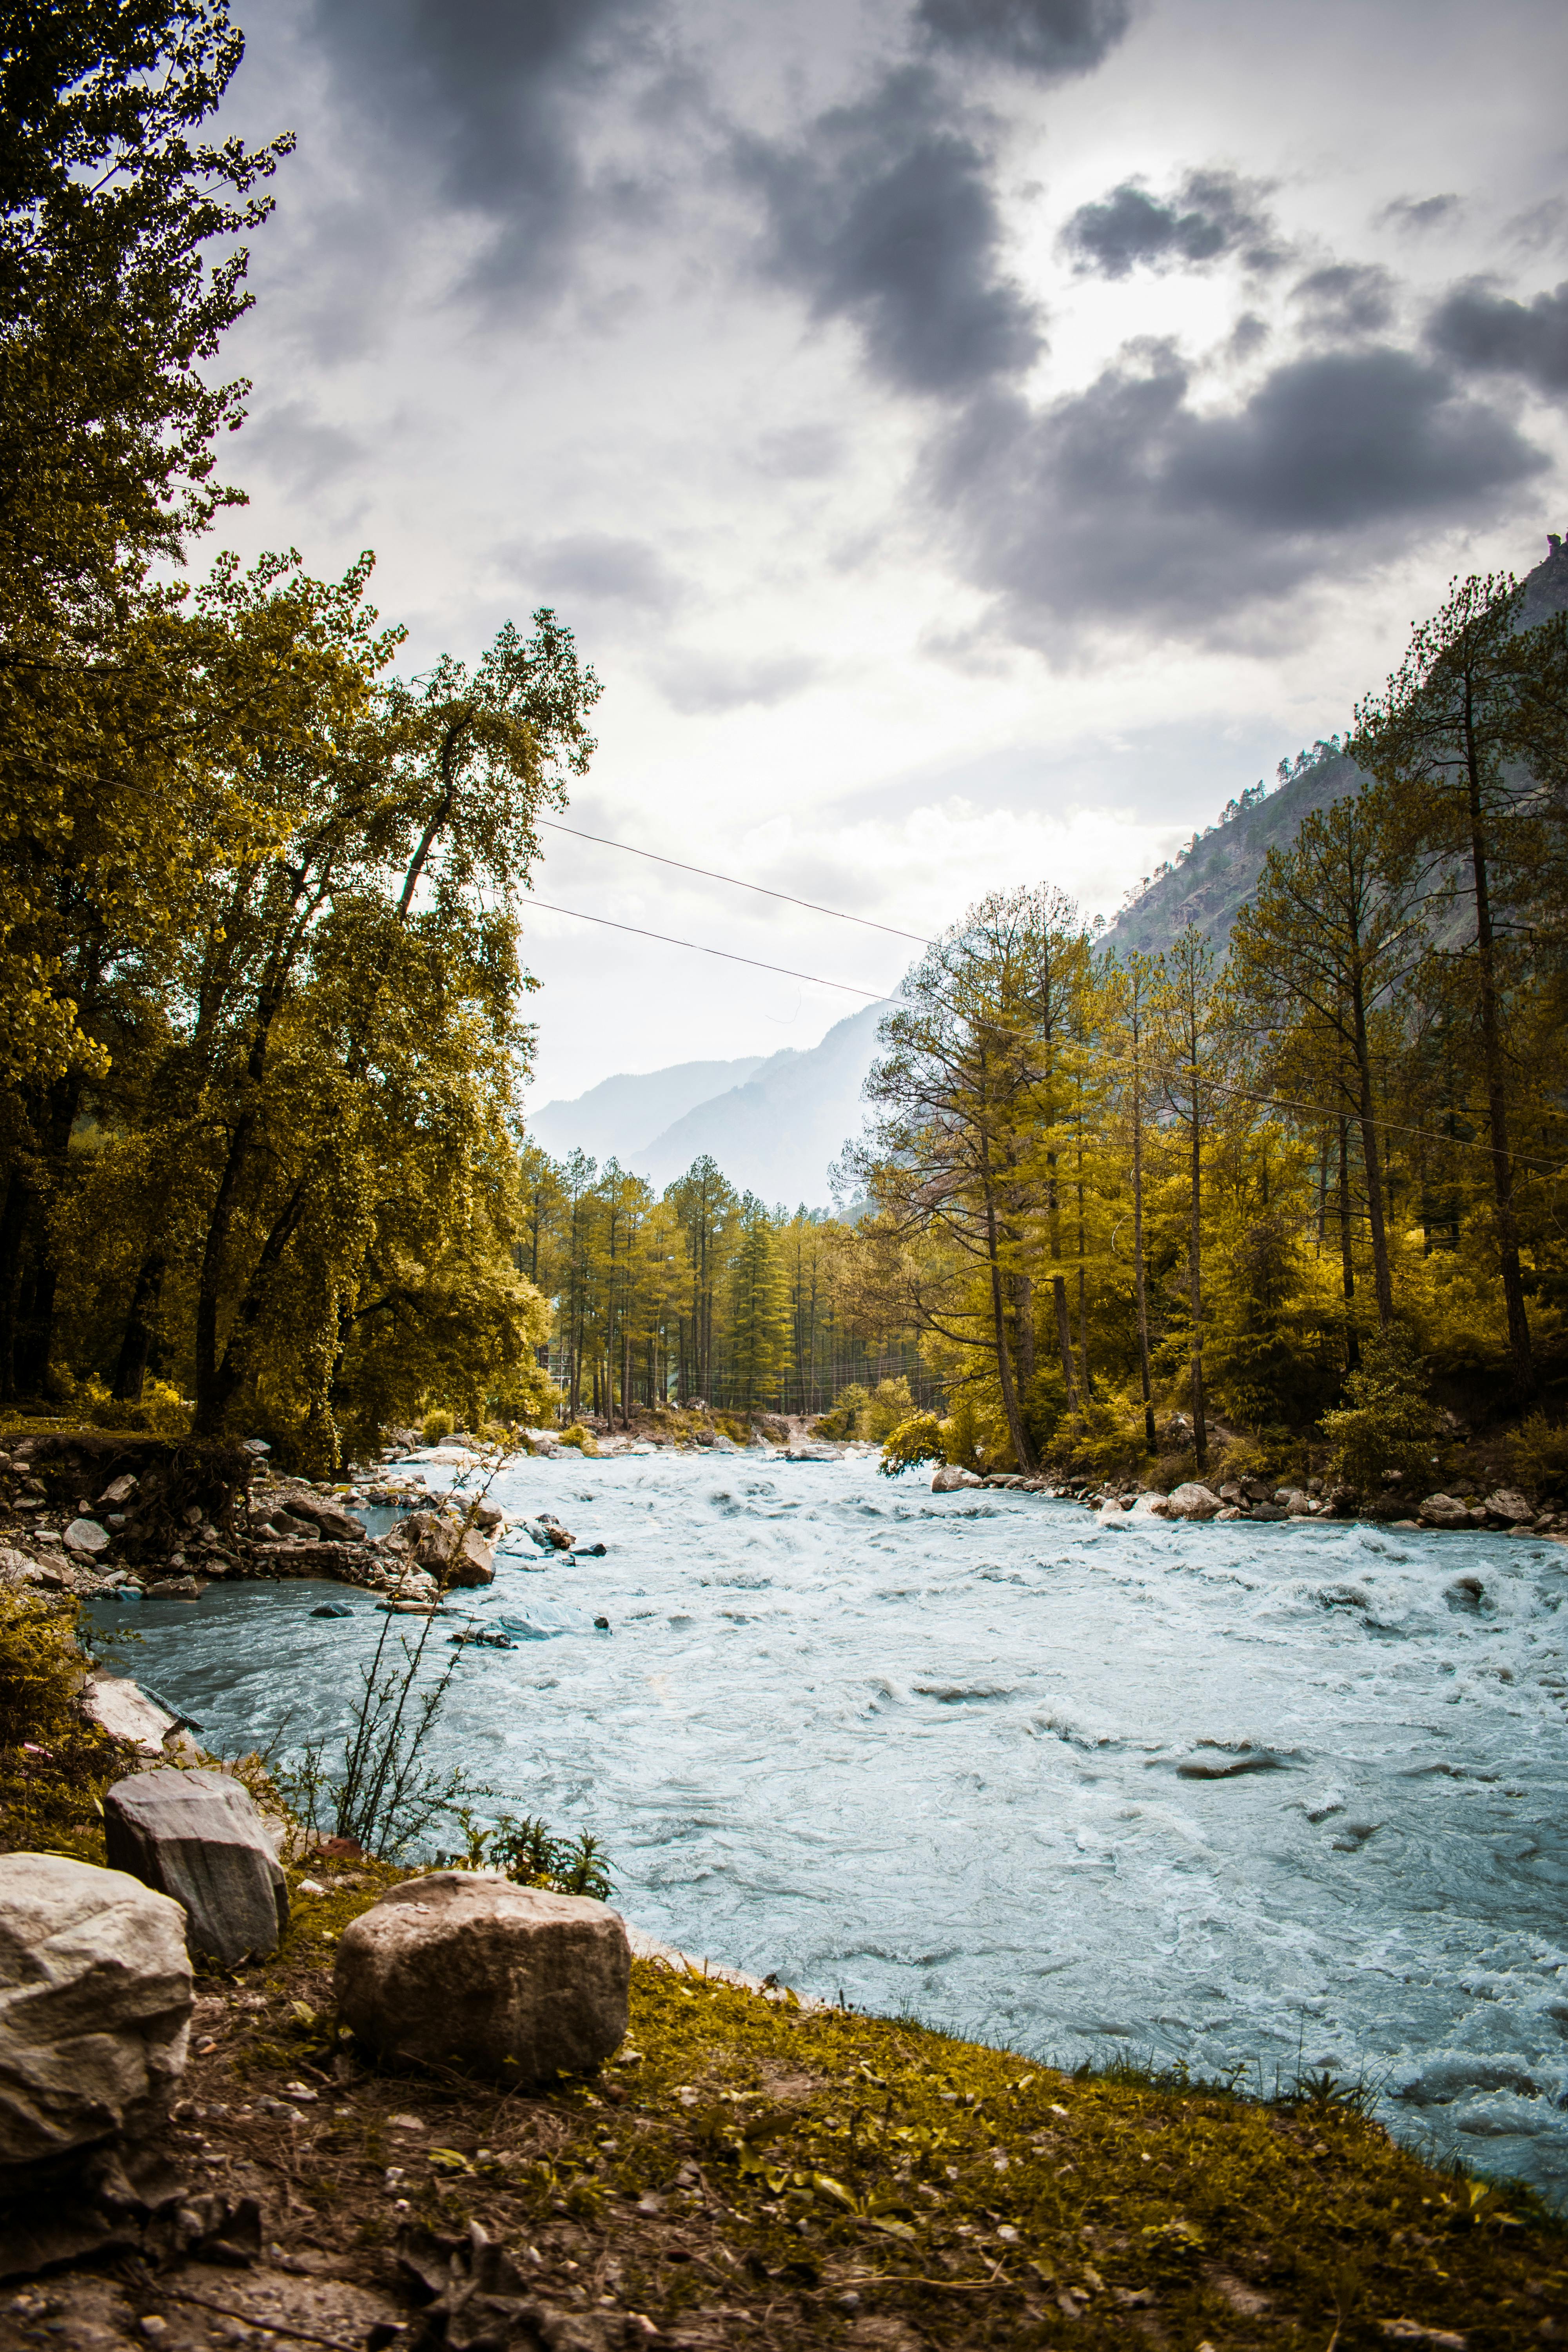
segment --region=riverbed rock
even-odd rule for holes
[[[66,1528],[63,1539],[67,1549],[79,1556],[89,1557],[109,1549],[112,1539],[108,1530],[95,1519],[79,1516]]]
[[[1439,1493],[1426,1496],[1418,1507],[1418,1520],[1423,1526],[1451,1528],[1468,1527],[1470,1523],[1469,1509],[1463,1502],[1447,1495]]]
[[[253,1800],[240,1782],[221,1772],[156,1770],[136,1774],[111,1786],[104,1801],[105,1847],[110,1865],[175,1899],[186,1914],[191,1949],[210,1955],[226,1967],[276,1950],[289,1916],[287,1886]]]
[[[456,1871],[405,1882],[350,1924],[340,1942],[333,1973],[338,2015],[361,2039],[388,2057],[468,2068],[522,2083],[593,2071],[610,2056],[626,2032],[631,1949],[618,1914],[593,1899],[522,1888],[494,1874]]]
[[[494,1547],[476,1526],[465,1529],[448,1565],[448,1581],[460,1588],[473,1588],[489,1584],[494,1579]]]
[[[162,1760],[165,1758],[165,1741],[177,1730],[180,1718],[140,1689],[133,1680],[96,1671],[90,1675],[81,1692],[79,1703],[82,1716],[113,1738],[135,1746],[143,1755]]]
[[[1187,1520],[1206,1520],[1216,1517],[1224,1507],[1219,1496],[1205,1485],[1195,1482],[1184,1482],[1173,1489],[1166,1498],[1166,1517]]]
[[[931,1490],[934,1493],[946,1493],[981,1486],[984,1482],[979,1475],[961,1465],[947,1464],[938,1468],[931,1478]]]
[[[36,2185],[37,2166],[124,2135],[140,2137],[162,2122],[184,2065],[194,1986],[179,1906],[125,1874],[52,1854],[16,1853],[0,1856],[0,2183]]]
[[[1500,1488],[1485,1497],[1483,1508],[1491,1517],[1500,1518],[1511,1525],[1527,1525],[1533,1522],[1536,1515],[1534,1508],[1517,1490]]]
[[[363,1522],[335,1503],[311,1494],[290,1489],[283,1499],[284,1507],[292,1518],[313,1526],[320,1536],[337,1542],[363,1543],[367,1538],[367,1532]]]

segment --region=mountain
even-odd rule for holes
[[[827,1169],[862,1123],[860,1089],[876,1051],[876,1032],[883,1007],[872,1004],[836,1024],[815,1049],[784,1049],[761,1065],[746,1082],[694,1107],[652,1140],[632,1161],[660,1188],[685,1171],[695,1159],[709,1153],[736,1187],[754,1192],[770,1203],[826,1205],[828,1197]]]
[[[1357,790],[1361,773],[1339,751],[1337,739],[1300,756],[1282,785],[1270,793],[1242,795],[1219,820],[1113,919],[1102,936],[1106,943],[1153,952],[1165,948],[1190,921],[1201,929],[1223,950],[1237,913],[1253,894],[1269,847],[1287,845],[1308,814]],[[1525,577],[1518,626],[1533,627],[1568,606],[1568,554],[1559,535],[1552,533],[1547,558]]]
[[[637,1153],[650,1139],[709,1097],[740,1085],[763,1066],[763,1055],[721,1061],[694,1061],[644,1074],[621,1074],[606,1079],[576,1098],[550,1102],[527,1117],[528,1133],[554,1158],[565,1157],[574,1147],[599,1160],[616,1156],[624,1165],[641,1164]]]

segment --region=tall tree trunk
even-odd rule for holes
[[[1392,1289],[1373,1089],[1372,1065],[1360,972],[1353,982],[1352,1002],[1354,1050],[1358,1087],[1358,1114],[1374,1276],[1374,1288],[1380,1328],[1386,1331],[1393,1318]]]
[[[1355,1294],[1350,1195],[1348,1120],[1342,1117],[1338,1121],[1338,1217],[1341,1243],[1342,1290],[1345,1302],[1346,1372],[1359,1369],[1361,1358],[1352,1307]]]
[[[1201,1111],[1199,1081],[1195,1063],[1192,1074],[1192,1108],[1190,1180],[1189,1290],[1192,1324],[1191,1392],[1195,1464],[1200,1472],[1207,1467],[1207,1435],[1203,1360],[1203,1301],[1201,1263]]]
[[[166,1269],[166,1258],[156,1247],[145,1254],[135,1278],[110,1392],[117,1401],[138,1402],[142,1397],[153,1339],[153,1323],[159,1307]]]
[[[1141,1073],[1136,1061],[1138,1039],[1134,1030],[1133,1115],[1133,1209],[1135,1294],[1138,1331],[1141,1381],[1147,1454],[1154,1455],[1157,1446],[1152,1388],[1143,1223],[1142,1129]]]
[[[1513,1200],[1513,1171],[1510,1147],[1489,883],[1479,760],[1467,686],[1466,741],[1471,865],[1475,892],[1481,1024],[1500,1264],[1505,1296],[1515,1391],[1521,1397],[1533,1386],[1531,1343],[1520,1259],[1518,1223]]]
[[[0,1211],[0,1399],[9,1402],[16,1396],[16,1338],[19,1275],[22,1244],[31,1207],[31,1188],[21,1171],[15,1169],[8,1179],[4,1206]]]
[[[1032,1472],[1036,1465],[1021,1416],[1010,1354],[1003,1271],[999,1256],[997,1223],[987,1148],[982,1141],[982,1171],[984,1192],[987,1251],[998,1373],[1004,1408],[1016,1460],[1021,1472]]]

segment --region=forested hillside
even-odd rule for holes
[[[1356,789],[1309,810],[1268,848],[1224,949],[1194,919],[1158,954],[1120,940],[1100,947],[1071,902],[1045,888],[1001,893],[973,908],[911,974],[868,1087],[875,1122],[855,1162],[878,1207],[847,1245],[867,1302],[912,1321],[993,1454],[1028,1469],[1047,1455],[1110,1463],[1157,1452],[1159,1419],[1182,1406],[1180,1444],[1204,1469],[1215,1417],[1258,1438],[1316,1421],[1363,1434],[1364,1471],[1422,1458],[1440,1427],[1429,1399],[1434,1378],[1481,1416],[1561,1394],[1568,1367],[1568,1261],[1561,1220],[1568,1113],[1562,1048],[1568,909],[1568,616],[1531,582],[1468,580],[1414,636],[1400,671],[1360,706],[1334,763]]]
[[[1247,903],[1260,878],[1268,850],[1287,847],[1306,818],[1356,790],[1363,778],[1335,736],[1280,762],[1273,786],[1259,782],[1230,802],[1215,823],[1194,835],[1175,859],[1138,887],[1108,928],[1106,938],[1119,947],[1152,952],[1169,947],[1182,929],[1193,924],[1223,947],[1238,910]],[[1546,557],[1523,581],[1514,625],[1532,628],[1568,606],[1568,556],[1558,535],[1552,534]]]

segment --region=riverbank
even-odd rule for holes
[[[341,1931],[402,1873],[320,1855],[291,1870],[292,1926],[274,1961],[201,1982],[189,2063],[163,2152],[201,2192],[260,2206],[259,2250],[248,2264],[67,2265],[6,2290],[0,2346],[162,2344],[171,2352],[275,2338],[341,2346],[474,2342],[474,2335],[421,2327],[431,2290],[465,2276],[476,2230],[503,2251],[488,2281],[515,2309],[495,2340],[564,2352],[717,2352],[717,2347],[1051,2346],[1377,2347],[1464,2352],[1564,2340],[1568,2239],[1527,2197],[1489,2188],[1394,2146],[1343,2084],[1301,2081],[1265,2102],[1193,2082],[1061,2071],[901,2021],[816,2008],[641,1958],[634,1966],[630,2032],[603,2075],[530,2093],[373,2069],[333,2024],[330,1962]]]

